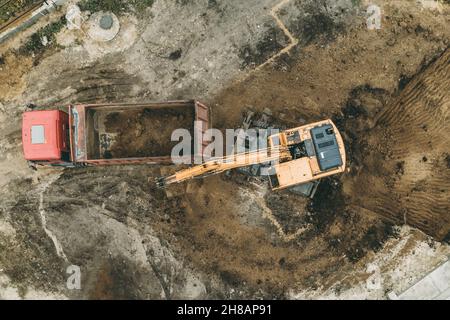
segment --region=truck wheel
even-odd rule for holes
[[[37,106],[36,105],[32,103],[28,103],[26,106],[26,111],[34,110]]]
[[[77,168],[82,168],[87,167],[87,164],[85,163],[75,163],[74,167]]]
[[[28,166],[31,170],[36,171],[37,171],[37,168],[35,163],[31,161],[27,161]]]

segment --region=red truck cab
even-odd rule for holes
[[[45,164],[62,164],[70,162],[69,120],[68,114],[59,110],[48,110],[44,111],[28,111],[23,114],[22,129],[22,139],[24,155],[25,159],[29,161]]]

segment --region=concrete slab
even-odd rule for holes
[[[399,295],[397,296],[401,300],[450,300],[450,261],[446,261],[411,287]]]

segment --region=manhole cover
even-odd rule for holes
[[[110,30],[113,24],[113,18],[109,15],[104,15],[100,18],[100,22],[99,23],[101,28],[105,30]]]
[[[119,20],[115,14],[111,12],[100,12],[95,13],[91,15],[88,21],[88,28],[87,32],[90,37],[95,40],[104,42],[112,40],[118,33],[120,29],[120,24]]]

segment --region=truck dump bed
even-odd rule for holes
[[[69,113],[71,118],[71,134],[72,158],[74,162],[84,162],[90,164],[145,163],[171,163],[170,155],[173,146],[179,142],[171,142],[171,134],[176,129],[188,129],[193,137],[194,131],[194,121],[201,121],[203,131],[209,127],[209,111],[207,107],[196,101],[171,101],[171,102],[140,104],[76,105],[70,107]]]

